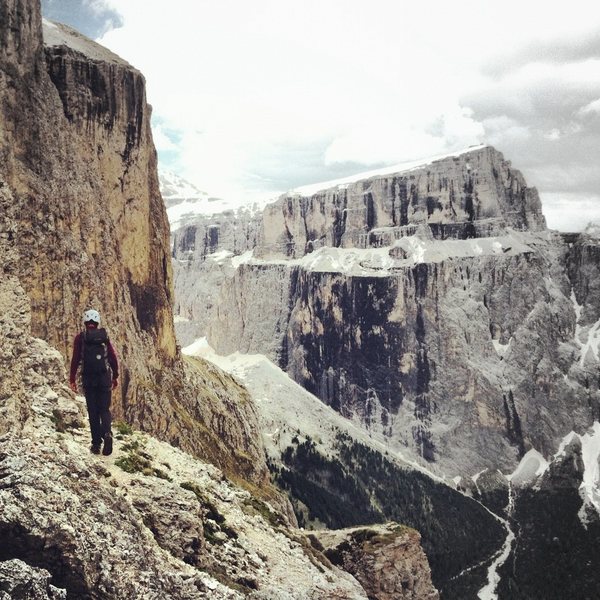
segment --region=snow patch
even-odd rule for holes
[[[394,270],[412,266],[421,263],[439,263],[452,258],[467,257],[497,254],[497,249],[502,248],[503,253],[513,255],[531,252],[531,248],[526,244],[531,239],[524,235],[519,235],[515,232],[510,232],[506,235],[499,237],[458,240],[424,240],[418,235],[408,236],[396,241],[392,247],[370,248],[354,248],[322,247],[297,259],[291,259],[279,257],[267,259],[253,258],[250,262],[258,265],[275,264],[298,265],[309,271],[343,273],[349,276],[390,276]],[[395,257],[389,253],[399,248],[404,251],[405,258]]]
[[[237,269],[241,264],[245,264],[251,261],[253,254],[253,250],[247,250],[247,251],[238,256],[234,256],[231,261],[233,268]]]
[[[589,326],[582,326],[580,322],[582,314],[583,306],[578,303],[575,296],[574,290],[572,290],[570,298],[574,308],[576,316],[575,339],[575,343],[580,347],[580,358],[579,363],[581,368],[598,363],[600,359],[600,320]]]
[[[479,478],[482,474],[486,472],[487,469],[484,469],[482,470],[471,477],[472,481],[477,485],[477,482]]]
[[[508,475],[507,478],[513,486],[521,487],[525,486],[532,482],[545,472],[549,465],[548,461],[536,449],[531,449],[524,455],[519,464],[513,473]]]
[[[580,319],[583,306],[578,303],[575,295],[574,288],[573,290],[572,288],[570,297],[572,304],[573,304],[576,315],[576,322],[578,323]]]
[[[290,191],[288,195],[295,195],[310,196],[318,192],[332,188],[343,189],[349,184],[375,177],[400,173],[419,169],[427,166],[435,162],[448,158],[455,157],[471,152],[483,149],[487,145],[477,145],[455,152],[424,159],[402,163],[365,172],[358,173],[354,175],[334,180],[301,186]]]
[[[202,337],[197,339],[191,344],[185,347],[181,350],[183,354],[190,356],[197,356],[202,357],[211,352],[212,352],[212,348],[209,345],[206,337]]]
[[[200,217],[211,216],[226,213],[238,214],[242,212],[248,212],[252,215],[262,211],[267,204],[274,202],[277,198],[245,198],[227,199],[210,196],[193,184],[171,171],[160,168],[159,173],[160,190],[167,208],[167,214],[172,232]]]
[[[492,343],[494,347],[496,352],[500,357],[504,357],[510,345],[510,339],[508,344],[502,344],[496,339],[492,339]]]
[[[222,250],[208,255],[205,257],[214,261],[220,263],[233,256],[233,252],[226,250]]]
[[[586,434],[580,436],[582,447],[582,456],[584,467],[583,481],[580,487],[580,493],[585,502],[580,513],[580,518],[584,521],[584,508],[586,504],[594,507],[599,514],[600,511],[600,423],[596,421]]]
[[[582,328],[580,328],[579,336],[580,335],[584,334],[586,338],[585,342],[581,344],[581,349],[580,366],[583,367],[593,364],[598,363],[599,357],[600,335],[600,319],[586,331]]]
[[[167,215],[170,225],[172,231],[175,231],[202,213],[202,205],[203,201],[202,197],[197,199],[184,199],[178,204],[167,208]]]
[[[574,440],[574,439],[580,437],[573,431],[572,431],[564,437],[560,443],[559,448],[557,452],[554,456],[554,460],[555,459],[565,456],[566,452],[565,451],[567,446],[571,444]]]
[[[600,222],[590,222],[586,227],[583,232],[585,234],[595,239],[600,239]]]

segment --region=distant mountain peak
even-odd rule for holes
[[[269,200],[259,202],[254,199],[239,199],[233,200],[210,195],[176,173],[166,169],[159,168],[158,172],[161,193],[166,207],[171,230],[174,231],[203,217],[209,217],[223,213],[230,213],[240,211],[248,211],[253,214],[262,210]]]

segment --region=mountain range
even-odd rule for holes
[[[598,518],[597,503],[587,491],[598,487],[598,453],[575,448],[590,459],[576,462],[567,486],[557,473],[563,468],[565,439],[595,439],[598,416],[598,307],[595,293],[598,243],[593,226],[581,234],[562,234],[546,229],[538,194],[496,149],[483,146],[409,165],[294,190],[266,206],[261,215],[228,214],[204,216],[172,232],[178,338],[188,351],[203,353],[249,384],[268,432],[277,431],[277,448],[269,465],[281,487],[288,490],[299,520],[311,526],[352,526],[359,517],[373,522],[396,519],[420,530],[435,584],[445,597],[494,597],[494,587],[501,597],[587,597],[598,584],[585,567],[573,584],[562,564],[552,565],[556,578],[547,578],[549,551],[545,541],[556,526],[546,506],[567,504],[574,521],[568,529],[583,550],[582,565],[593,547]],[[340,433],[331,412],[304,420],[313,412],[293,405],[288,385],[260,382],[277,367],[306,392],[353,424],[353,433]],[[424,472],[433,488],[416,493],[411,477]],[[546,466],[524,478],[534,455],[542,457]],[[444,483],[443,501],[432,505],[436,480]],[[466,516],[467,526],[444,521],[448,514]],[[388,507],[391,481],[398,482],[399,490]],[[451,489],[477,502],[466,505]],[[271,371],[253,360],[270,360]],[[420,499],[425,499],[427,510],[419,515]],[[449,539],[448,530],[465,538]],[[590,587],[576,588],[587,579]],[[271,432],[264,443],[272,446]]]
[[[270,598],[275,599],[598,598],[599,483],[598,272],[600,258],[597,231],[561,235],[546,229],[538,194],[497,150],[485,145],[423,162],[294,190],[263,206],[239,208],[190,186],[173,174],[158,173],[143,75],[117,56],[65,26],[42,20],[38,0],[0,0],[0,596],[11,598]],[[90,454],[83,397],[69,390],[65,369],[84,309],[98,308],[123,366],[113,400],[115,447],[111,457]]]

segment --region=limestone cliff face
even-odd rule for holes
[[[178,292],[175,298],[175,312],[183,319],[175,324],[178,340],[184,346],[194,341],[208,326],[218,303],[218,291],[222,282],[233,274],[233,269],[227,267],[220,261],[232,255],[241,255],[253,249],[259,242],[261,233],[262,215],[248,210],[240,210],[196,218],[193,223],[180,228],[172,233],[172,255],[178,259],[174,270],[175,278],[174,284]],[[204,261],[207,255],[215,256],[216,260]]]
[[[564,236],[569,249],[567,257],[567,265],[569,277],[572,282],[575,302],[581,307],[580,322],[582,326],[592,325],[600,319],[600,241],[584,233],[577,235],[568,235]]]
[[[403,173],[375,177],[304,196],[286,196],[264,209],[262,233],[252,254],[238,252],[226,242],[215,251],[183,254],[175,250],[176,290],[182,330],[208,336],[210,344],[222,355],[238,351],[266,354],[304,387],[370,431],[381,433],[398,449],[405,448],[449,474],[476,472],[484,468],[512,468],[530,447],[549,453],[569,430],[582,430],[598,418],[600,403],[596,334],[600,311],[597,300],[598,242],[590,237],[564,236],[546,231],[537,194],[497,151],[486,146]],[[414,182],[415,190],[409,200],[398,203],[399,182]],[[436,197],[433,209],[428,212],[426,194]],[[468,199],[477,210],[465,212]]]
[[[91,307],[98,308],[119,356],[121,367],[120,385],[113,397],[114,414],[191,452],[207,454],[228,472],[262,486],[268,475],[257,431],[256,415],[250,402],[239,401],[234,411],[230,405],[244,395],[234,383],[221,381],[201,365],[184,364],[177,351],[172,314],[173,298],[168,222],[160,194],[143,76],[123,60],[65,26],[42,22],[38,0],[1,0],[0,5],[0,237],[11,254],[0,257],[3,271],[19,278],[31,303],[31,332],[58,348],[68,361],[73,338],[80,329],[83,310]],[[219,435],[226,428],[228,436]]]
[[[536,229],[546,227],[537,191],[527,186],[520,172],[513,169],[498,151],[490,147],[486,147],[434,161],[428,165],[388,175],[375,176],[345,185],[339,185],[308,193],[300,192],[280,198],[277,202],[267,206],[264,213],[262,242],[256,252],[263,256],[279,255],[299,257],[320,247],[363,247],[387,245],[393,240],[413,232],[416,225],[427,223],[436,237],[443,239],[450,237],[476,237],[493,234],[504,227]]]
[[[20,49],[30,46],[29,60],[15,73],[13,56],[8,49],[2,68],[4,87],[2,113],[3,131],[3,180],[14,192],[14,204],[9,208],[19,228],[14,238],[22,263],[21,276],[32,299],[34,332],[56,343],[66,354],[83,306],[96,305],[104,315],[125,357],[136,351],[125,340],[146,339],[158,348],[161,360],[175,358],[175,342],[170,314],[171,274],[169,261],[162,258],[168,253],[168,226],[158,187],[155,152],[152,143],[142,75],[131,67],[65,27],[47,23],[49,43],[44,52],[38,3],[3,2],[8,17],[3,26],[13,20],[14,45]],[[136,313],[126,318],[122,306],[133,305]]]

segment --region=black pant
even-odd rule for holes
[[[92,438],[92,444],[99,445],[102,441],[105,435],[111,433],[111,425],[112,419],[110,411],[111,397],[111,388],[102,386],[89,386],[84,388]]]

